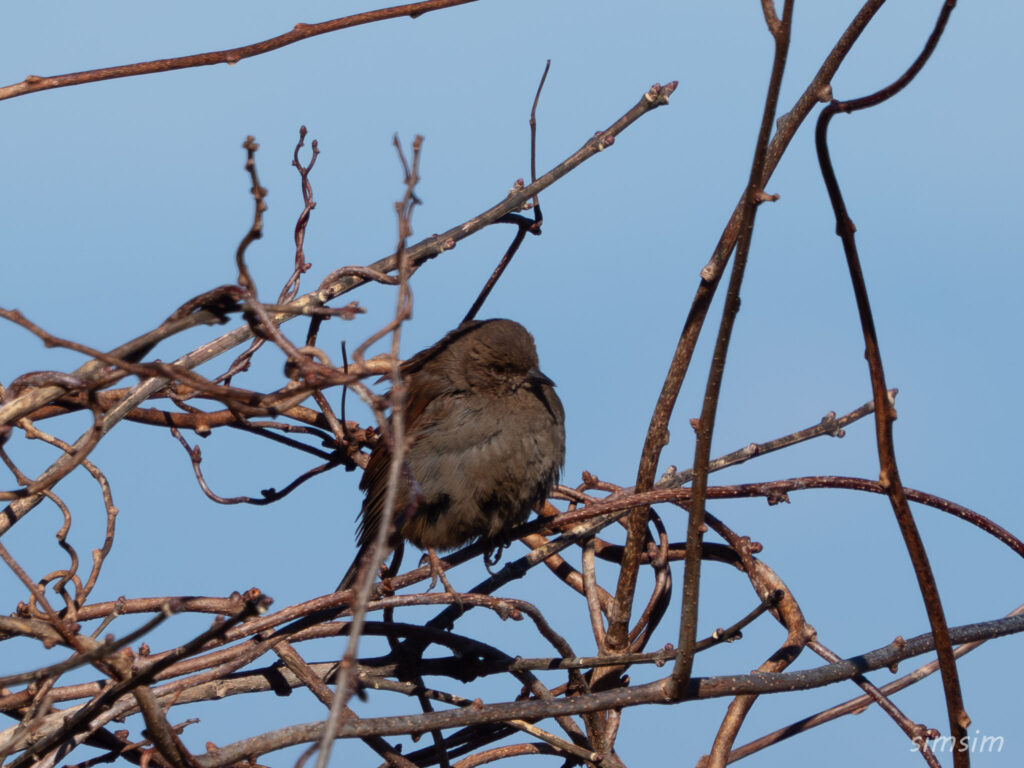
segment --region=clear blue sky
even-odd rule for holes
[[[292,229],[302,203],[290,156],[302,123],[322,149],[312,180],[317,202],[307,237],[307,290],[339,265],[369,263],[392,251],[401,176],[390,139],[426,136],[413,239],[448,229],[493,205],[529,167],[528,110],[546,58],[553,63],[539,111],[538,171],[547,170],[624,112],[653,82],[681,81],[670,105],[643,118],[603,152],[543,195],[544,236],[529,239],[481,314],[519,319],[536,335],[544,371],[557,382],[568,414],[565,482],[574,486],[585,469],[613,483],[632,484],[646,426],[699,275],[745,183],[769,73],[772,46],[757,3],[638,2],[612,10],[581,2],[492,2],[343,31],[238,63],[43,92],[0,103],[0,305],[17,308],[54,333],[105,349],[152,328],[190,296],[235,279],[234,251],[252,216],[241,141],[254,134],[262,183],[270,190],[265,238],[249,249],[249,265],[265,297],[275,296],[291,269]],[[904,482],[975,508],[1020,535],[1020,448],[1012,418],[1020,390],[1023,262],[1020,240],[1022,5],[964,1],[928,67],[903,94],[878,109],[832,121],[833,158],[855,222],[890,384],[900,389],[895,437]],[[122,423],[93,456],[110,477],[119,509],[118,540],[93,597],[228,593],[257,585],[281,606],[326,593],[349,563],[358,504],[357,475],[333,471],[272,507],[216,506],[198,492],[185,453],[164,431]],[[761,208],[723,391],[713,454],[780,436],[868,401],[870,391],[855,305],[806,123],[767,188],[781,200]],[[719,501],[711,510],[765,547],[762,557],[789,584],[823,643],[845,657],[926,631],[927,622],[898,530],[883,498],[819,492],[793,495],[789,506]],[[238,46],[369,6],[332,3],[13,3],[0,30],[0,82]],[[974,529],[931,510],[915,510],[952,625],[999,617],[1021,603],[1022,563],[1009,550]],[[513,233],[496,229],[462,243],[414,276],[415,317],[404,332],[403,351],[409,355],[457,324]],[[858,97],[893,80],[918,53],[941,3],[892,0],[869,27],[832,84],[838,98]],[[754,756],[746,764],[920,765],[901,732],[875,708]],[[1006,737],[1001,765],[1024,759],[1019,727],[1020,639],[994,641],[960,663],[971,733]],[[627,764],[691,764],[708,750],[727,701],[625,711],[617,750]],[[721,482],[746,482],[813,474],[877,475],[872,425],[863,421],[841,441],[824,439],[723,472]],[[194,752],[281,725],[320,719],[323,708],[304,690],[286,699],[252,697],[182,710],[203,719],[184,733]],[[307,464],[287,451],[232,432],[202,442],[210,482],[225,497],[284,485]],[[857,9],[857,2],[799,3],[781,105],[788,110]],[[594,652],[584,605],[540,572],[504,593],[537,600],[582,656]],[[760,700],[743,729],[739,743],[859,693],[851,684]],[[739,573],[711,563],[705,569],[700,635],[733,622],[754,604],[750,588]],[[60,514],[41,506],[3,540],[37,579],[65,562],[53,539]],[[689,466],[713,334],[703,339],[677,409],[663,463]],[[0,383],[32,369],[72,370],[83,360],[0,324]],[[700,657],[695,674],[743,673],[757,666],[785,637],[776,624],[764,618],[743,640]],[[82,557],[102,542],[102,508],[91,482],[71,476],[58,489],[76,512],[71,538]],[[324,334],[324,347],[337,359],[340,338],[354,346],[391,316],[391,288],[357,293],[368,314]],[[944,730],[947,723],[937,676],[895,698],[913,720]],[[481,614],[462,626],[515,653],[548,654],[524,629]],[[54,457],[18,437],[11,448],[34,476]],[[333,764],[375,765],[375,757],[359,742],[340,744]],[[205,328],[156,350],[167,361],[221,331]],[[281,355],[269,349],[249,386],[276,386]],[[152,645],[180,643],[203,624],[176,618]],[[21,671],[37,660],[27,645],[10,645],[2,673]],[[650,648],[676,640],[680,569],[672,608]],[[11,574],[0,572],[4,612],[25,596]],[[483,564],[473,562],[452,574],[459,587],[477,583]],[[474,688],[486,700],[513,697],[518,685]],[[674,539],[684,539],[685,520],[664,508]],[[291,766],[296,751],[266,756],[270,766]],[[324,660],[341,653],[335,642],[310,655]],[[634,669],[637,683],[662,671]]]

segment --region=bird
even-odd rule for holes
[[[495,546],[507,544],[507,531],[525,521],[531,510],[544,502],[559,477],[565,454],[564,409],[551,380],[540,371],[534,338],[519,322],[501,318],[465,322],[402,364],[401,375],[406,386],[405,427],[408,445],[394,505],[396,532],[389,545],[394,547],[402,538],[427,551],[436,563],[435,550],[450,551],[476,540]],[[387,442],[381,438],[372,451],[359,486],[366,493],[358,519],[358,553],[337,590],[350,589],[377,535],[385,504],[391,456]]]

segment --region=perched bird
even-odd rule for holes
[[[395,502],[395,519],[399,535],[422,549],[452,550],[477,539],[497,545],[506,543],[505,532],[526,520],[531,509],[543,503],[556,481],[565,458],[564,409],[554,390],[554,383],[539,370],[534,339],[521,324],[506,319],[465,322],[432,346],[416,354],[401,366],[407,389],[405,424],[409,444]],[[350,588],[380,526],[385,500],[391,455],[383,438],[373,449],[359,487],[367,492],[360,513],[358,535],[359,553],[337,589]]]

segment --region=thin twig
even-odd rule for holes
[[[45,90],[113,79],[223,63],[232,65],[244,59],[272,51],[299,41],[338,30],[403,16],[415,17],[431,11],[465,4],[476,0],[427,0],[363,13],[314,24],[298,23],[287,33],[253,44],[226,50],[117,66],[63,75],[42,77],[31,75],[21,82],[0,88],[0,100]]]
[[[671,679],[683,690],[691,673],[693,660],[692,649],[695,642],[699,593],[702,537],[711,443],[728,350],[734,323],[739,310],[740,292],[752,238],[754,223],[763,181],[769,140],[788,52],[794,0],[786,0],[780,27],[772,32],[775,43],[775,54],[759,132],[744,201],[744,208],[739,237],[719,332],[708,377],[698,428],[694,462],[693,493],[687,530],[687,555],[685,563],[679,641],[679,651]],[[644,510],[638,510],[630,518],[630,539],[637,539],[636,520],[642,519]]]

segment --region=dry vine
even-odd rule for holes
[[[676,84],[655,85],[606,129],[585,140],[579,150],[477,216],[416,243],[409,242],[423,140],[417,136],[408,160],[395,140],[404,173],[395,252],[369,265],[341,267],[301,296],[305,237],[315,205],[312,173],[319,148],[313,141],[309,163],[300,161],[307,133],[303,127],[292,159],[301,179],[303,207],[296,224],[294,269],[272,304],[261,300],[245,260],[247,246],[262,235],[265,193],[257,172],[258,146],[250,136],[244,145],[254,207],[252,221],[236,252],[237,282],[206,291],[172,312],[162,324],[107,353],[55,335],[14,309],[0,308],[0,318],[21,326],[49,346],[77,350],[91,360],[73,372],[35,371],[6,382],[0,407],[0,456],[13,477],[0,521],[1,536],[43,502],[56,505],[65,521],[58,539],[70,562],[41,577],[31,576],[1,543],[0,556],[24,585],[25,600],[0,621],[0,639],[22,638],[54,650],[54,663],[26,672],[2,671],[0,711],[18,721],[0,733],[0,758],[13,768],[55,765],[82,743],[105,751],[100,759],[185,768],[249,765],[284,747],[306,744],[323,767],[337,739],[360,738],[390,766],[474,765],[526,754],[556,755],[570,764],[621,766],[615,745],[623,709],[728,696],[733,700],[704,763],[718,767],[833,718],[876,702],[915,743],[934,732],[914,723],[891,702],[891,693],[939,669],[944,681],[952,736],[963,736],[968,721],[957,681],[956,658],[989,639],[1024,631],[1021,611],[980,624],[948,628],[907,501],[918,502],[972,524],[1024,557],[1024,543],[990,519],[948,500],[901,486],[890,428],[895,391],[887,388],[851,227],[828,156],[824,129],[833,114],[866,108],[894,95],[919,71],[938,42],[954,2],[947,2],[926,49],[907,75],[874,97],[828,104],[819,123],[819,152],[844,243],[869,353],[872,400],[842,416],[827,414],[820,423],[713,460],[710,453],[721,383],[759,204],[772,199],[764,189],[791,139],[817,103],[831,101],[830,80],[882,2],[868,0],[791,109],[777,119],[779,91],[788,53],[794,4],[762,6],[776,52],[747,185],[701,277],[650,425],[632,488],[585,475],[577,487],[562,486],[537,518],[515,532],[528,550],[464,594],[425,594],[409,589],[431,575],[425,565],[375,581],[385,548],[350,591],[326,594],[267,613],[271,601],[257,589],[220,597],[139,597],[89,602],[105,561],[115,544],[117,510],[109,483],[89,456],[123,419],[166,430],[182,444],[202,491],[217,504],[274,504],[311,478],[337,467],[360,468],[377,439],[392,445],[392,485],[403,470],[404,430],[398,342],[413,303],[408,278],[426,263],[490,224],[513,223],[518,231],[503,261],[466,316],[472,317],[528,233],[540,233],[540,192],[613,143],[633,122],[668,103]],[[706,509],[706,500],[761,496],[772,505],[808,488],[837,488],[888,495],[900,523],[931,618],[931,632],[842,660],[822,643],[779,571],[758,557],[759,546]],[[870,414],[875,415],[881,478],[816,476],[734,485],[711,485],[714,472],[808,440],[835,436]],[[183,744],[186,705],[271,690],[279,693],[305,686],[325,707],[324,720],[274,729],[196,755]],[[200,450],[183,433],[205,436],[227,427],[282,444],[316,461],[282,490],[225,498],[209,487]],[[732,257],[728,291],[706,386],[692,468],[655,477],[668,423],[709,307]],[[0,90],[0,99],[97,80],[236,60],[349,26],[434,10],[470,0],[437,0],[311,25],[244,48],[47,78],[32,78]],[[827,685],[855,681],[865,695],[738,748],[737,733],[758,696]],[[351,319],[361,307],[330,303],[369,282],[398,286],[393,318],[342,361],[316,346],[323,322]],[[529,601],[494,593],[542,563],[579,601],[595,641],[587,650],[571,647],[555,620]],[[694,655],[740,637],[742,629],[768,614],[781,624],[787,637],[752,673],[702,678],[692,675]],[[66,536],[73,514],[56,489],[76,468],[87,472],[98,485],[108,520],[103,545],[93,553],[87,574]],[[734,607],[735,624],[700,640],[696,632],[703,562],[727,563],[745,575],[753,592],[749,605]],[[524,623],[550,648],[548,655],[528,659],[458,629],[461,619],[476,608]],[[237,316],[244,322],[169,364],[150,355],[157,345],[189,329],[227,323]],[[157,650],[135,644],[157,627],[186,614],[214,616],[208,628],[178,646]],[[417,702],[418,714],[360,718],[349,704],[354,692],[390,690]],[[264,392],[237,384],[264,348],[276,347],[287,358],[278,388]],[[3,446],[17,432],[52,446],[58,457],[36,478]],[[676,646],[648,649],[681,573],[684,596]],[[936,649],[939,661],[880,689],[863,674]],[[352,389],[378,416],[376,426],[361,425],[334,411],[326,393]],[[524,693],[504,701],[480,701],[460,688],[477,678],[510,679]],[[91,413],[90,425],[70,444],[43,430],[46,423],[80,411]],[[685,540],[675,540],[654,507],[675,504],[690,516]],[[311,640],[346,637],[341,659],[311,660]],[[389,737],[432,733],[431,744],[405,754]],[[359,639],[385,637],[391,650],[380,658],[361,657]],[[248,341],[250,345],[212,376],[194,370]],[[822,665],[796,673],[786,671],[805,648],[823,657]],[[435,605],[439,611],[427,622],[403,621],[403,609]],[[279,326],[307,318],[304,345],[292,343]],[[615,589],[598,582],[597,559],[617,567]],[[483,553],[471,545],[441,561],[449,569]],[[111,723],[141,713],[143,733],[111,729]],[[93,682],[63,682],[66,673],[89,665],[96,671]],[[390,379],[390,398],[377,396],[364,380],[383,375]],[[389,353],[366,359],[369,344],[391,334]],[[639,574],[650,568],[651,592],[635,603]],[[451,679],[450,691],[425,687],[427,676]],[[608,529],[625,528],[625,545],[614,544]],[[393,510],[393,497],[385,505],[382,539]],[[710,529],[725,543],[702,541]],[[922,759],[938,765],[926,747]]]

